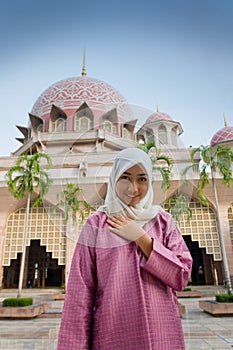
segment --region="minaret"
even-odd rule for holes
[[[227,127],[228,126],[227,123],[225,115],[224,116],[224,127]]]
[[[82,76],[86,76],[86,52],[84,48],[83,62],[82,72]]]

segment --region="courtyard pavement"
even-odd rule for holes
[[[31,350],[56,350],[57,346],[57,338],[59,330],[62,310],[63,305],[63,301],[54,301],[51,296],[59,290],[57,289],[28,289],[23,290],[22,297],[28,296],[33,297],[35,303],[47,303],[49,307],[46,313],[34,319],[26,320],[0,319],[0,349],[6,350],[11,349],[20,350],[24,349]],[[182,323],[185,336],[186,350],[191,350],[212,349],[216,350],[233,349],[233,317],[214,317],[202,311],[198,305],[199,298],[179,298],[179,302],[185,305],[185,313],[182,317]],[[219,293],[226,292],[226,290],[220,287],[206,286],[202,286],[193,288],[202,292],[202,299],[214,299],[214,294]],[[4,289],[0,291],[0,301],[7,297],[17,297],[17,290],[10,290]]]

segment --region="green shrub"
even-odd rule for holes
[[[186,287],[182,290],[185,292],[188,291],[192,291],[192,288],[190,287]]]
[[[215,295],[216,301],[222,303],[233,302],[233,295],[225,294],[217,294],[219,295]]]
[[[33,304],[33,299],[31,298],[19,298],[19,306],[29,306]]]
[[[3,306],[8,307],[17,307],[21,306],[21,307],[25,306],[29,306],[33,304],[33,299],[31,298],[7,298],[3,300]]]

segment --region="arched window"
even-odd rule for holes
[[[62,132],[66,130],[66,120],[62,118],[57,118],[56,120],[52,122],[52,131],[58,132]]]
[[[167,140],[167,131],[165,126],[164,125],[160,125],[162,126],[159,126],[158,130],[159,136],[159,142],[162,146],[162,144],[166,144],[168,143]]]
[[[37,129],[38,132],[44,132],[45,128],[45,124],[40,124]]]
[[[94,127],[94,115],[92,111],[85,102],[76,110],[73,121],[73,130],[78,132],[92,130]]]
[[[74,123],[76,132],[77,131],[83,131],[90,130],[91,128],[91,120],[87,117],[86,116],[78,117],[76,114],[75,118],[75,122]]]
[[[175,126],[173,129],[172,127],[171,133],[171,137],[172,145],[177,146],[177,129]]]
[[[90,129],[90,122],[89,118],[88,118],[85,116],[84,116],[80,118],[79,123],[79,129],[82,130],[86,130]]]
[[[103,123],[103,126],[104,130],[105,130],[110,133],[115,134],[116,134],[116,126],[113,126],[115,125],[111,122],[107,120],[106,119]]]
[[[131,134],[126,128],[123,128],[122,133],[122,137],[126,139],[131,140],[132,139]]]

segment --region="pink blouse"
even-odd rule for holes
[[[145,224],[143,228],[153,238],[153,250],[147,260],[136,243],[127,241],[110,232],[106,221],[107,217],[104,212],[97,212],[89,217],[82,230],[73,258],[67,289],[63,311],[58,342],[58,350],[90,349],[95,350],[160,350],[185,349],[184,340],[177,299],[174,290],[181,291],[187,284],[191,275],[192,257],[181,235],[170,214],[166,212],[159,213],[156,218]]]

